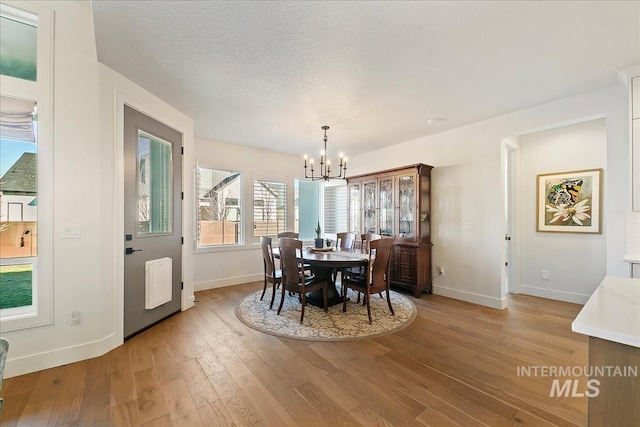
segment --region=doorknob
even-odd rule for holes
[[[133,254],[134,252],[138,251],[142,251],[142,249],[125,248],[125,255]]]

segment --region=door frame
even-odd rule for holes
[[[503,218],[502,248],[501,283],[501,291],[503,300],[509,293],[520,294],[519,272],[520,260],[519,217],[519,190],[520,186],[519,179],[519,142],[517,137],[503,138],[501,150],[501,167],[503,168],[508,156],[510,163],[510,171],[508,179],[503,172],[501,173],[503,181],[502,186],[503,198],[502,196],[503,212],[508,212],[511,220],[509,230],[509,224],[505,218]],[[507,234],[511,237],[511,254],[509,268],[507,269],[505,265],[506,259],[504,252],[504,239]],[[509,206],[506,205],[506,200],[507,183],[509,186]]]
[[[181,312],[194,306],[195,302],[193,279],[193,231],[194,209],[190,209],[193,204],[193,173],[194,169],[192,149],[193,145],[193,123],[190,119],[156,98],[151,99],[156,109],[115,89],[114,94],[115,99],[114,148],[114,174],[115,182],[114,189],[115,211],[114,217],[115,227],[113,260],[115,260],[115,326],[116,345],[124,343],[124,251],[125,247],[124,228],[124,104],[128,105],[153,119],[170,127],[181,133],[184,152],[182,156],[182,189],[184,196],[182,207],[182,232],[185,242],[182,246],[182,272],[183,288],[181,294]]]

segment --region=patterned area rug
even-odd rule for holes
[[[417,310],[413,302],[408,298],[391,290],[391,301],[395,315],[390,314],[386,301],[377,295],[371,297],[372,325],[369,326],[366,307],[361,304],[356,304],[357,295],[350,290],[349,296],[351,300],[347,302],[347,311],[342,313],[342,304],[331,306],[326,313],[320,308],[307,304],[305,311],[304,324],[299,324],[301,305],[297,295],[286,295],[281,314],[277,316],[277,309],[280,299],[280,290],[277,291],[273,309],[268,309],[272,291],[268,288],[263,300],[259,300],[262,290],[246,296],[235,309],[236,317],[249,327],[268,334],[302,340],[321,341],[358,340],[393,333],[407,326],[415,319]]]

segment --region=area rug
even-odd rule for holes
[[[261,290],[245,297],[236,308],[235,312],[238,319],[249,327],[268,334],[301,340],[318,341],[342,341],[363,339],[393,333],[409,325],[416,317],[416,307],[410,299],[391,290],[391,300],[395,315],[390,314],[386,300],[377,295],[371,297],[371,306],[372,324],[369,326],[366,307],[355,302],[358,295],[350,293],[346,312],[342,313],[342,304],[331,306],[326,313],[320,308],[307,304],[305,311],[304,324],[299,324],[301,305],[297,295],[286,295],[281,314],[277,316],[277,309],[280,299],[280,290],[276,290],[276,299],[273,310],[268,308],[272,292],[268,289],[263,299],[260,301]]]

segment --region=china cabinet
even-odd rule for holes
[[[431,214],[430,209],[431,193],[430,182],[432,166],[421,164],[409,166],[348,178],[349,230],[359,235],[363,233],[375,233],[395,239],[391,262],[391,285],[408,289],[418,298],[423,291],[431,292],[431,249],[430,230]]]

